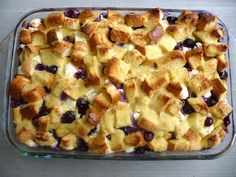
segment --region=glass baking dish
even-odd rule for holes
[[[8,93],[8,87],[11,80],[17,72],[18,62],[17,50],[19,43],[19,34],[22,24],[34,18],[46,17],[49,13],[56,12],[62,12],[67,8],[45,8],[43,9],[38,9],[28,12],[21,18],[13,31],[11,31],[9,35],[2,40],[0,47],[0,56],[1,58],[0,63],[4,69],[1,73],[4,81],[2,84],[1,103],[3,110],[1,117],[2,126],[5,134],[8,140],[15,148],[19,153],[25,156],[50,158],[55,157],[66,158],[89,159],[119,160],[169,160],[192,159],[212,159],[220,157],[227,153],[231,148],[234,142],[235,136],[235,128],[233,111],[230,115],[231,124],[228,127],[228,132],[223,141],[217,146],[215,148],[198,151],[176,152],[164,152],[160,153],[152,152],[146,152],[145,154],[139,155],[132,153],[117,153],[105,155],[74,151],[57,151],[46,148],[34,148],[26,146],[17,141],[15,135],[15,128],[12,119],[12,110],[10,106],[10,99]],[[235,94],[236,92],[234,85],[236,84],[235,77],[235,72],[233,67],[236,63],[233,59],[236,58],[235,50],[236,52],[236,43],[234,38],[228,31],[222,20],[218,19],[218,24],[224,29],[225,33],[223,40],[223,42],[227,43],[229,47],[227,54],[226,53],[229,62],[229,66],[227,70],[229,74],[229,77],[227,81],[228,89],[228,101],[232,106],[234,111]],[[104,12],[108,9],[119,11],[121,13],[135,12],[140,13],[151,9],[145,8],[112,8],[93,8],[92,9],[100,12]],[[179,15],[182,10],[178,9],[162,9],[165,13],[176,16]],[[206,13],[210,13],[210,12],[199,10],[192,10],[198,13],[202,12]],[[85,8],[77,8],[82,10]]]

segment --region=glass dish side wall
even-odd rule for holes
[[[73,151],[61,151],[57,152],[50,149],[42,148],[32,148],[24,145],[17,141],[15,137],[15,128],[12,121],[12,110],[10,106],[10,99],[8,95],[8,85],[10,81],[14,76],[17,72],[18,62],[18,58],[16,53],[19,42],[19,33],[21,29],[21,26],[24,21],[29,21],[30,19],[44,17],[53,12],[63,12],[65,8],[57,8],[55,9],[50,8],[46,9],[42,9],[34,10],[24,15],[16,26],[15,30],[8,36],[8,40],[5,40],[5,44],[2,44],[8,48],[8,54],[4,57],[8,60],[5,62],[6,66],[4,89],[4,101],[3,105],[5,108],[2,114],[2,120],[3,128],[7,138],[11,143],[21,154],[36,157],[43,157],[48,158],[53,157],[72,158],[85,159],[128,160],[168,160],[191,159],[211,159],[219,157],[225,154],[232,146],[234,141],[235,131],[233,116],[233,112],[230,117],[231,123],[228,128],[228,133],[224,139],[224,141],[216,147],[212,149],[208,149],[199,151],[177,152],[165,152],[161,153],[149,152],[143,155],[130,154],[124,153],[119,153],[104,155]],[[226,27],[223,22],[219,18],[218,23],[225,29],[225,36],[223,40],[226,44],[227,43],[230,47],[227,55],[230,65],[232,61],[229,59],[236,54],[232,53],[236,47],[233,38],[229,34]],[[110,9],[119,11],[121,13],[135,12],[140,13],[151,9],[143,8],[91,8],[93,9],[102,12],[106,11],[106,9]],[[232,90],[232,79],[234,75],[231,67],[228,68],[229,76],[227,83],[228,85],[228,99],[229,103],[233,106],[233,100],[234,96]],[[182,10],[174,9],[161,9],[164,11],[173,15],[179,15]],[[204,12],[208,13],[210,12],[196,10],[195,12]],[[83,8],[79,8],[82,10]]]

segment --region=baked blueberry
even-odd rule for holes
[[[64,123],[71,123],[76,119],[76,115],[74,111],[68,111],[64,113],[61,117],[61,122]]]

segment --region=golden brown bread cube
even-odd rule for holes
[[[123,58],[123,59],[125,62],[130,64],[131,68],[135,69],[136,68],[140,65],[142,64],[142,63],[145,59],[145,58],[138,50],[134,49],[135,50],[127,51],[126,53]]]
[[[148,143],[148,147],[154,151],[155,152],[162,152],[167,150],[168,144],[166,139],[162,137],[158,137],[154,138],[151,142]]]
[[[183,136],[190,142],[190,146],[189,150],[201,150],[201,137],[197,134],[190,130]]]
[[[93,101],[94,105],[95,104],[102,109],[107,109],[111,107],[111,99],[107,93],[103,92],[101,93],[97,95],[96,95]]]
[[[97,29],[99,24],[98,22],[89,22],[87,23],[83,26],[81,27],[81,31],[87,35],[91,38]]]
[[[120,100],[121,94],[119,90],[113,85],[110,83],[106,83],[104,86],[108,95],[109,95],[112,101],[112,103],[115,103]]]
[[[202,48],[197,48],[190,50],[185,53],[186,58],[188,62],[192,69],[195,69],[201,65],[204,61]]]
[[[178,139],[168,140],[168,150],[171,151],[188,151],[190,147],[190,142],[187,140],[183,138]]]
[[[217,62],[218,60],[217,66],[217,70],[221,72],[223,72],[228,65],[228,63],[225,57],[225,55],[221,55],[217,56]]]
[[[32,75],[31,78],[32,83],[38,83],[44,86],[48,86],[49,87],[53,81],[54,77],[54,74],[50,73],[46,71],[43,71],[35,70]]]
[[[190,32],[191,32],[196,29],[196,26],[198,22],[198,14],[194,12],[187,10],[186,10],[182,12],[179,16],[176,22],[178,24],[188,25],[187,26],[188,28]]]
[[[160,47],[160,48],[166,52],[168,52],[172,51],[175,47],[177,43],[175,39],[170,35],[166,33],[165,32],[163,36],[162,34],[162,36],[157,42],[157,43]]]
[[[150,30],[139,28],[141,29],[138,29],[134,30],[130,36],[129,40],[130,42],[131,43],[136,46],[144,46],[148,44],[150,44],[150,39],[148,35],[148,34]]]
[[[67,93],[65,94],[71,98],[71,99],[76,100],[80,97],[84,95],[86,90],[85,86],[85,82],[81,79],[76,80],[72,79],[70,81],[69,79],[67,83],[65,83],[64,93]]]
[[[142,84],[143,89],[148,95],[152,95],[151,94],[152,91],[157,89],[163,86],[168,84],[169,80],[169,75],[167,71],[155,71],[148,73],[148,74],[145,78],[145,79]]]
[[[124,17],[120,14],[119,13],[108,9],[107,12],[107,19],[111,22],[115,24],[120,23],[124,23]]]
[[[20,124],[22,120],[23,120],[21,115],[20,112],[20,106],[13,108],[13,112],[12,110],[13,116],[13,123],[16,125]]]
[[[31,30],[27,29],[22,29],[20,33],[20,40],[19,38],[20,42],[20,43],[24,44],[28,44],[31,43],[32,39],[31,34]]]
[[[79,18],[80,22],[83,23],[91,22],[95,20],[95,19],[99,17],[99,13],[95,11],[94,11],[91,9],[87,8],[85,9],[80,13]]]
[[[24,74],[28,77],[30,77],[33,73],[35,69],[35,65],[33,59],[29,58],[26,58],[22,63],[20,67],[19,67]]]
[[[50,24],[58,26],[59,25],[63,25],[64,23],[65,17],[63,13],[52,13],[48,15],[47,19]]]
[[[76,124],[75,128],[74,126],[73,134],[74,132],[77,136],[82,137],[87,137],[88,133],[90,132],[93,127],[94,129],[94,125],[93,125],[90,123],[85,119],[77,119]],[[59,130],[58,128],[56,133],[58,134],[58,130]],[[68,124],[64,124],[62,125],[66,125]],[[70,125],[69,123],[68,125]]]
[[[115,128],[120,128],[124,127],[129,126],[132,124],[131,120],[131,116],[132,110],[129,105],[130,104],[128,104],[124,102],[118,102],[117,105],[117,107],[115,111]]]
[[[207,116],[208,114],[208,107],[205,101],[200,97],[191,97],[193,98],[188,98],[187,100],[188,102],[197,113],[201,113],[203,115]]]
[[[60,143],[60,147],[62,147],[64,149],[68,150],[72,150],[76,148],[77,146],[77,139],[76,135],[75,135],[72,133],[71,133],[67,135],[62,138]]]
[[[132,32],[132,28],[124,25],[120,25],[112,29],[111,34],[110,32],[110,37],[112,41],[116,42],[125,43],[129,43],[129,38]]]
[[[49,130],[49,117],[47,116],[41,116],[43,117],[39,117],[38,121],[39,127],[39,131],[46,132],[50,131]]]
[[[181,100],[173,98],[167,105],[167,107],[166,111],[174,116],[175,116],[179,113],[180,109],[183,107],[183,102]]]
[[[100,121],[101,117],[100,110],[94,106],[90,106],[88,111],[89,113],[88,112],[87,122],[88,122],[93,125],[96,126]]]
[[[209,90],[210,92],[213,88],[212,84],[209,79],[207,79],[200,71],[197,75],[193,75],[191,79],[191,83],[189,85],[191,89],[197,96],[201,96],[208,92]]]
[[[21,123],[16,126],[16,139],[25,144],[27,144],[27,141],[32,141],[34,139],[36,132],[36,130],[31,121],[27,120],[24,119]]]
[[[99,62],[104,63],[105,63],[109,60],[113,58],[115,54],[114,49],[111,47],[110,47],[103,45],[98,45],[97,48],[97,55]]]
[[[197,26],[197,30],[203,31],[207,31],[211,29],[215,26],[215,22],[217,19],[217,17],[216,16],[209,13],[203,13],[199,15],[199,18]]]
[[[37,47],[38,46],[42,46],[46,45],[47,41],[46,34],[44,32],[36,31],[31,33],[32,41],[32,45],[33,45]]]
[[[232,112],[232,108],[225,100],[221,100],[216,103],[218,104],[213,105],[215,106],[210,107],[210,113],[214,116],[219,119],[223,119],[227,116]]]
[[[190,128],[190,126],[188,122],[186,121],[182,121],[184,122],[180,122],[178,126],[177,124],[175,131],[175,135],[176,139],[182,138],[188,131]]]
[[[176,126],[179,124],[179,118],[164,112],[160,112],[160,113],[157,119],[157,128],[158,130],[167,131],[175,131]]]
[[[130,80],[126,80],[124,83],[124,88],[125,94],[128,100],[130,101],[139,95],[139,91],[137,81],[137,79],[128,79]]]
[[[158,116],[155,111],[147,107],[141,111],[140,118],[138,120],[138,126],[148,131],[152,131],[156,130],[156,129],[158,125],[158,121],[157,123]]]
[[[26,84],[30,83],[30,80],[24,76],[18,75],[11,81],[11,83],[9,87],[9,94],[10,94],[12,98],[17,100],[21,98],[23,89],[24,88]]]
[[[148,11],[143,14],[144,20],[143,22],[145,27],[152,27],[159,24],[163,17],[164,16],[162,10],[158,8],[154,9],[152,9]]]
[[[172,25],[170,25],[166,28],[166,32],[172,36],[177,42],[181,41],[185,39],[189,36],[188,32],[188,28],[184,25],[176,24]]]
[[[47,41],[47,43],[52,45],[56,42],[63,39],[63,38],[62,34],[55,29],[52,29],[48,31],[46,35]]]
[[[136,47],[136,49],[140,51],[144,56],[145,54],[146,60],[151,62],[155,60],[156,60],[162,56],[162,52],[159,46],[157,45],[147,45],[143,47]]]
[[[110,109],[106,111],[102,117],[100,121],[101,128],[101,132],[108,135],[109,134],[113,133],[113,132],[117,130],[114,129],[115,121],[115,117],[114,112]]]
[[[112,43],[109,38],[110,34],[110,29],[108,27],[104,27],[102,28],[98,28],[94,33],[90,40],[91,49],[94,51],[96,50],[98,46],[111,47],[112,45]]]
[[[227,50],[228,48],[226,44],[222,43],[216,43],[212,44],[204,44],[203,47],[204,55],[208,57],[214,57],[218,55],[224,54]]]
[[[88,140],[88,144],[89,148],[92,152],[96,152],[101,154],[105,154],[109,149],[109,148],[106,142],[106,136],[104,135],[99,135],[95,137]]]
[[[156,25],[149,33],[148,35],[150,39],[150,43],[152,44],[156,44],[159,39],[164,35],[164,30],[162,26],[163,25]]]
[[[119,59],[115,58],[114,58],[110,60],[109,60],[104,70],[104,72],[107,76],[110,79],[114,82],[120,84],[118,83],[122,83],[124,82],[128,72],[129,72],[130,66],[130,65],[123,61]]]
[[[219,97],[227,91],[227,87],[226,86],[222,81],[222,80],[218,78],[214,78],[216,79],[211,80],[211,82],[213,86],[213,91],[214,95],[218,98],[221,98]]]
[[[125,136],[124,141],[126,145],[130,146],[134,146],[138,147],[140,146],[144,146],[146,143],[144,139],[143,134],[139,131],[134,133],[133,133],[127,136]]]
[[[179,98],[180,96],[181,90],[182,92],[182,87],[180,83],[176,81],[173,81],[169,82],[169,83],[166,87],[167,91],[171,93],[176,97]]]
[[[34,87],[29,89],[26,88],[27,86],[24,87],[22,97],[25,101],[29,103],[29,102],[33,102],[41,100],[45,95],[44,89],[42,85],[38,85]]]
[[[41,146],[55,147],[56,146],[58,142],[57,141],[54,137],[52,133],[48,132],[44,132],[38,131],[36,134],[35,139],[36,143]]]
[[[39,102],[30,103],[22,106],[21,110],[20,111],[21,115],[23,119],[27,119],[32,120],[37,114],[42,104],[42,101],[37,101]]]
[[[125,23],[127,26],[134,27],[142,27],[143,25],[143,18],[142,14],[138,14],[130,13],[131,14],[126,14],[125,17]]]
[[[216,75],[217,67],[217,59],[210,59],[206,61],[199,67],[199,71],[200,69],[206,77],[210,79],[213,77],[214,78],[215,73]]]
[[[111,140],[108,141],[109,144],[112,151],[119,152],[124,150],[125,148],[124,140],[125,136],[124,132],[122,130],[116,129],[111,135]]]
[[[66,27],[72,30],[79,30],[80,26],[80,20],[76,18],[71,18],[65,17],[64,23],[65,27]]]
[[[62,57],[70,56],[72,51],[72,44],[70,42],[64,41],[57,41],[53,47],[52,50],[53,51],[60,55]]]

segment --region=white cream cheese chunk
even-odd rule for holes
[[[187,87],[185,85],[181,84],[182,88],[180,95],[180,98],[183,99],[187,99],[189,97],[189,93]]]
[[[68,63],[65,67],[65,75],[69,77],[73,77],[74,75],[78,70],[76,67],[69,63],[69,65]]]
[[[204,127],[200,132],[200,134],[202,137],[206,136],[211,133],[214,129],[213,123],[212,125],[208,127]]]
[[[124,44],[122,47],[126,49],[127,51],[131,51],[131,50],[135,49],[135,46],[132,44]]]
[[[36,28],[38,28],[40,25],[42,20],[40,19],[32,19],[29,24],[33,27]]]

